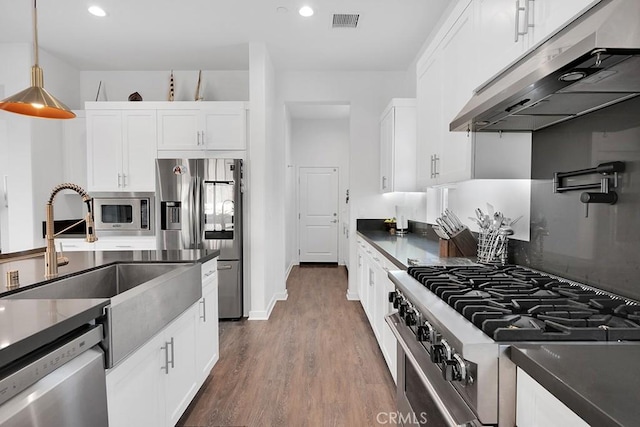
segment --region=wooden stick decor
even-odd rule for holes
[[[174,101],[174,77],[173,72],[171,69],[170,80],[170,87],[169,92],[168,101]]]
[[[202,97],[200,92],[201,88],[201,70],[199,70],[198,79],[195,95],[195,101],[199,101],[203,100],[203,97]]]

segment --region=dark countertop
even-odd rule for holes
[[[400,269],[406,270],[409,265],[408,260],[409,258],[417,260],[420,265],[471,265],[475,264],[475,258],[455,258],[451,257],[447,258],[439,256],[439,241],[430,239],[420,234],[411,233],[401,236],[397,235],[393,235],[386,231],[374,230],[368,230],[358,230],[358,234],[378,250],[394,264]]]
[[[590,425],[599,426],[628,426],[637,425],[640,418],[640,407],[636,397],[640,384],[640,346],[636,343],[615,343],[569,344],[518,344],[511,347],[511,360]]]
[[[159,251],[140,250],[136,251],[97,251],[65,252],[64,254],[69,260],[69,264],[59,267],[59,278],[79,272],[120,262],[141,262],[160,263],[184,262],[188,263],[197,262],[203,263],[219,256],[220,250],[165,250]],[[0,285],[0,297],[17,292],[22,289],[39,285],[52,280],[44,280],[44,254],[39,254],[30,258],[0,263],[0,277],[3,282]],[[6,290],[6,271],[19,270],[20,287],[15,290]]]
[[[640,385],[640,344],[631,342],[627,343],[566,343],[557,342],[541,344],[518,344],[510,347],[512,361],[590,425],[625,426],[637,425],[640,418],[640,406],[636,401],[635,396]],[[439,241],[424,236],[424,233],[412,233],[402,236],[392,235],[388,232],[380,229],[374,220],[365,220],[362,228],[358,227],[358,235],[379,251],[400,269],[406,270],[408,265],[407,258],[417,259],[422,265],[471,265],[476,259],[466,258],[439,258]],[[420,287],[409,288],[420,293]]]
[[[103,315],[103,308],[109,304],[109,299],[79,299],[35,300],[0,300],[0,368],[42,346],[52,342],[65,334]]]

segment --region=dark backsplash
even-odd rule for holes
[[[529,243],[513,241],[515,262],[613,292],[640,301],[640,97],[537,132],[533,133],[531,201],[531,239]],[[619,201],[616,205],[590,204],[587,218],[585,216],[585,205],[579,201],[581,191],[553,194],[553,173],[590,168],[607,161],[625,161],[626,167],[617,190]],[[589,175],[569,183],[596,183],[600,181],[600,175]]]

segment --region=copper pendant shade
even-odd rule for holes
[[[1,101],[0,102],[0,109],[20,114],[44,118],[59,119],[70,119],[77,116],[66,105],[55,98],[44,89],[43,76],[43,71],[39,66],[37,27],[37,17],[36,0],[34,0],[33,7],[34,56],[35,62],[31,70],[31,86],[20,92]]]

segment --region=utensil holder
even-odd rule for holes
[[[508,259],[508,236],[497,233],[497,230],[493,230],[481,229],[478,236],[478,240],[477,261],[484,264],[505,265]]]

